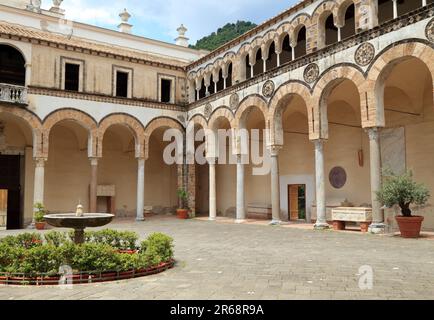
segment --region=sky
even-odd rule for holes
[[[133,27],[133,34],[172,43],[177,35],[176,29],[183,23],[188,29],[186,36],[190,38],[190,43],[193,44],[199,39],[210,34],[227,23],[239,20],[251,21],[257,24],[261,23],[297,3],[300,0],[110,0],[64,0],[61,7],[66,10],[66,18],[72,20],[117,30],[117,26],[120,22],[119,14],[125,7],[133,17],[129,20]],[[51,7],[53,0],[42,0],[42,8],[47,9]]]

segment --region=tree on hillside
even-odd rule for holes
[[[192,45],[189,47],[196,49],[200,49],[212,51],[252,29],[257,26],[254,23],[246,21],[238,21],[235,23],[229,23],[221,28],[207,36],[197,41],[196,45]]]

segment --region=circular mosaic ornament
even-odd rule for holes
[[[346,183],[347,179],[346,171],[341,167],[335,167],[330,171],[329,178],[330,183],[333,187],[337,189],[341,189]]]
[[[239,103],[239,97],[237,93],[233,93],[230,97],[230,99],[229,104],[231,109],[235,111],[238,107]]]
[[[366,66],[374,59],[375,53],[375,49],[374,47],[371,43],[367,42],[359,46],[355,53],[355,58],[354,58],[356,63],[361,66]]]
[[[271,80],[269,80],[265,82],[262,89],[262,93],[264,97],[269,98],[273,95],[275,89],[275,85],[273,81]]]
[[[427,24],[425,32],[426,36],[429,41],[434,42],[434,19],[433,19]]]
[[[308,65],[305,70],[304,73],[304,78],[307,83],[312,83],[318,79],[319,73],[319,68],[317,64],[313,63],[309,65]]]
[[[212,112],[212,108],[211,104],[208,103],[205,107],[204,110],[204,115],[207,119],[208,118],[210,117]]]

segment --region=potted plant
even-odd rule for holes
[[[412,172],[407,172],[401,175],[396,175],[390,171],[386,176],[382,188],[377,193],[377,199],[384,205],[389,208],[398,205],[401,210],[402,216],[396,216],[396,218],[402,237],[407,238],[415,238],[419,237],[422,223],[425,217],[420,216],[413,216],[410,207],[411,205],[424,206],[430,197],[429,191],[425,185],[417,183],[413,180]]]
[[[177,217],[180,219],[188,219],[189,215],[188,213],[189,211],[187,207],[188,195],[185,189],[179,189],[177,192],[179,200],[180,200],[180,209],[179,207],[176,211],[177,213]]]
[[[36,203],[34,206],[35,210],[34,214],[35,226],[37,230],[44,230],[45,228],[45,221],[44,216],[46,215],[46,211],[44,205],[41,203]]]

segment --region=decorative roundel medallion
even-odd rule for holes
[[[233,93],[230,97],[229,105],[230,103],[230,108],[235,111],[238,107],[239,103],[239,97],[237,93]]]
[[[374,59],[375,53],[375,49],[374,47],[371,43],[367,42],[359,46],[355,53],[355,58],[354,58],[356,63],[361,66],[366,66]]]
[[[432,19],[427,25],[425,30],[426,36],[429,41],[434,42],[434,19]]]
[[[347,175],[345,170],[341,167],[335,167],[330,171],[329,178],[330,183],[333,187],[337,189],[341,189],[346,183],[347,179]]]
[[[311,83],[315,82],[318,78],[319,74],[319,68],[317,64],[313,63],[309,65],[308,65],[305,70],[304,73],[304,78],[307,83]]]
[[[264,97],[269,98],[273,95],[275,89],[275,85],[273,81],[271,80],[269,80],[265,82],[262,89],[262,93]]]
[[[211,104],[208,103],[205,107],[204,110],[204,115],[207,119],[208,118],[210,117],[212,112],[212,108]]]

